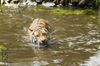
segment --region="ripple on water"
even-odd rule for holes
[[[40,66],[44,65],[45,66],[49,64],[47,61],[33,61],[33,66]]]
[[[100,52],[98,52],[98,53],[91,57],[86,61],[84,62],[86,63],[79,65],[82,66],[100,66]]]
[[[55,59],[52,61],[56,64],[62,63],[63,60],[61,59]]]
[[[88,32],[89,35],[96,36],[100,34],[97,30],[92,30]]]
[[[46,66],[50,64],[46,61],[42,60],[41,61],[37,61],[29,62],[25,62],[13,63],[9,63],[6,65],[11,66]]]

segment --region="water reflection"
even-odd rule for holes
[[[100,51],[98,51],[97,54],[96,54],[88,59],[88,60],[84,62],[86,63],[79,65],[82,66],[100,66],[100,62],[99,64],[100,60]]]
[[[26,62],[16,63],[8,64],[8,66],[23,66],[21,65],[26,66],[47,66],[49,63],[46,61],[34,61],[32,62]]]

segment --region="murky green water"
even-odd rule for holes
[[[88,59],[96,54],[100,49],[99,44],[100,46],[100,25],[97,20],[98,18],[94,19],[90,18],[93,16],[91,15],[65,15],[59,16],[61,15],[55,15],[49,12],[49,10],[41,11],[40,13],[37,8],[33,8],[37,11],[33,12],[31,8],[26,8],[28,9],[14,9],[16,10],[10,9],[11,10],[6,9],[2,9],[0,13],[0,43],[4,44],[8,48],[7,55],[8,56],[6,60],[8,66],[81,66],[79,65],[86,63],[84,62],[89,60]],[[54,40],[52,41],[50,47],[46,48],[40,48],[42,49],[35,48],[26,40],[27,36],[26,34],[29,26],[32,22],[34,18],[43,18],[47,20],[51,26],[53,31],[52,34]]]

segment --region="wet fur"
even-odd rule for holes
[[[34,20],[31,24],[28,30],[28,32],[30,39],[32,43],[39,46],[42,45],[47,45],[49,38],[49,30],[50,26],[48,25],[47,21],[43,19],[37,18],[38,19],[34,19]]]

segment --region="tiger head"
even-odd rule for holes
[[[48,33],[47,29],[43,28],[38,30],[37,30],[32,33],[33,38],[32,41],[33,43],[43,45],[47,45],[48,39]]]

